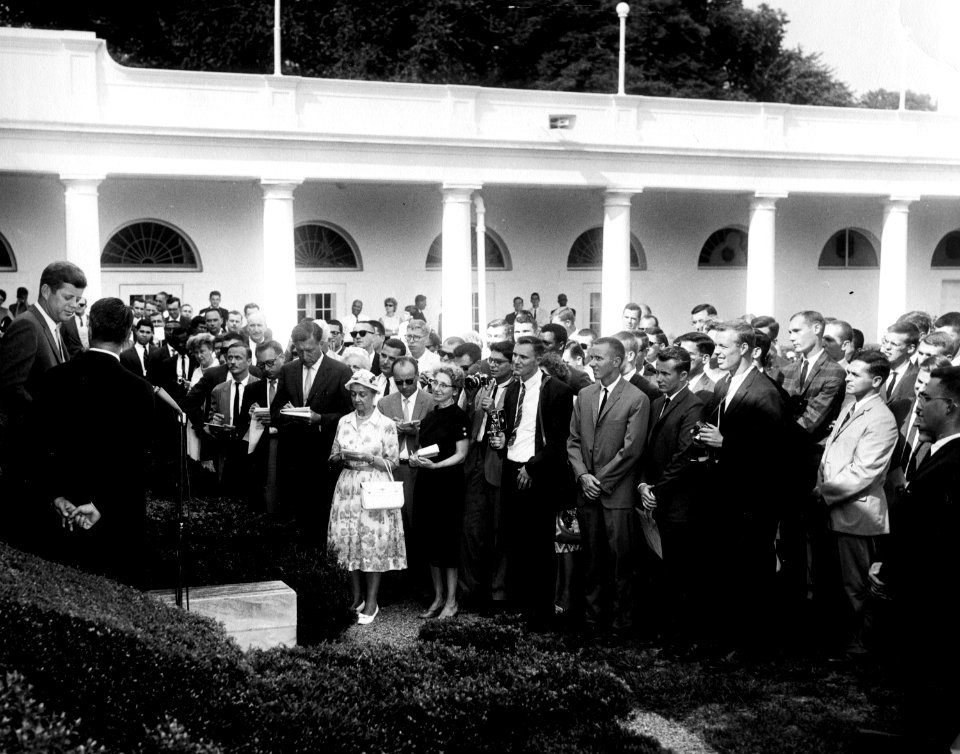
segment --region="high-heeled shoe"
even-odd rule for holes
[[[358,625],[368,625],[374,622],[379,612],[379,606],[377,606],[374,613],[369,615],[363,613],[359,613],[358,618]]]
[[[454,604],[451,609],[445,606],[444,607],[437,618],[442,619],[450,619],[456,617],[459,611],[459,608],[458,604]]]
[[[433,619],[438,617],[443,608],[442,604],[434,608],[429,608],[417,616],[421,619]]]
[[[360,613],[365,609],[365,601],[361,601],[361,603],[355,607],[351,608],[353,611],[359,614]]]

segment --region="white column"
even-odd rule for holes
[[[262,309],[276,340],[285,345],[296,322],[296,275],[295,268],[293,199],[294,191],[301,182],[285,179],[261,179],[263,197],[263,280]]]
[[[905,197],[891,196],[884,204],[880,256],[880,267],[878,301],[877,340],[895,320],[906,311],[908,228],[909,205],[919,197]]]
[[[480,185],[444,184],[442,188],[443,202],[441,252],[441,287],[442,335],[447,337],[461,335],[472,330],[471,313],[472,272],[471,267],[471,197],[473,192],[480,189]]]
[[[604,211],[601,286],[601,335],[610,336],[622,329],[622,314],[624,306],[631,301],[630,234],[630,221],[631,199],[633,194],[640,193],[641,189],[630,190],[608,190],[604,192]]]
[[[774,194],[757,192],[750,202],[750,215],[748,235],[746,299],[745,311],[756,316],[767,315],[774,316],[776,203],[779,198],[784,198],[787,194]]]
[[[61,181],[65,188],[66,259],[80,267],[85,274],[88,283],[84,295],[90,304],[103,296],[100,259],[101,253],[98,202],[98,187],[106,176],[84,176],[60,175]]]

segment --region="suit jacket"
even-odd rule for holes
[[[830,433],[829,427],[839,414],[845,394],[845,371],[823,350],[810,369],[803,386],[799,385],[799,377],[804,361],[789,362],[783,368],[782,386],[791,398],[791,408],[798,424],[807,434],[813,443],[822,442]]]
[[[230,389],[233,379],[231,375],[229,378],[215,387],[211,395],[213,411],[220,413],[225,417],[225,424],[229,421],[231,410]],[[253,386],[261,380],[251,374],[244,390],[244,395],[241,404],[239,417],[234,417],[233,424],[236,429],[234,434],[235,438],[242,438],[246,432],[250,422],[248,410],[251,403],[247,400]],[[247,405],[247,411],[242,407]]]
[[[324,357],[320,362],[309,396],[303,396],[303,365],[301,359],[297,359],[283,366],[278,379],[277,393],[271,406],[272,422],[279,429],[281,445],[286,443],[288,450],[293,443],[299,456],[314,458],[315,463],[324,464],[329,456],[340,418],[353,410],[345,384],[353,374],[352,370],[343,363]],[[280,410],[288,402],[295,406],[307,406],[321,417],[318,425],[310,425],[298,420],[288,420],[280,415]]]
[[[474,400],[474,408],[471,432],[471,441],[476,443],[482,458],[484,478],[488,484],[499,487],[501,483],[503,458],[499,453],[489,448],[488,434],[489,422],[484,426],[484,436],[477,440],[486,413],[481,406],[483,400],[492,394],[492,385],[478,390]],[[506,388],[502,389],[505,398]]]
[[[640,480],[653,486],[657,504],[653,517],[660,522],[682,523],[689,522],[695,503],[702,493],[702,464],[694,462],[693,443],[694,429],[703,412],[703,404],[699,397],[687,389],[683,389],[664,407],[666,396],[659,397],[651,406],[650,430],[641,463]]]
[[[587,373],[583,370],[578,369],[569,365],[568,370],[569,374],[566,383],[571,389],[575,395],[581,390],[594,384]]]
[[[919,372],[919,365],[910,362],[905,372],[898,380],[891,396],[887,403],[895,418],[898,426],[908,417],[911,408],[915,400],[914,386]]]
[[[34,428],[37,490],[48,505],[56,496],[64,496],[76,505],[94,502],[103,518],[90,529],[64,533],[54,515],[49,533],[60,549],[54,556],[129,584],[139,585],[146,530],[146,471],[148,467],[148,443],[117,440],[129,436],[132,416],[149,428],[153,426],[154,396],[150,383],[124,369],[112,355],[96,352],[85,352],[70,362],[47,372],[39,382],[31,423]],[[85,428],[83,442],[78,442],[74,434],[48,431],[62,421],[64,407],[69,407],[71,420]]]
[[[891,534],[886,547],[879,576],[888,585],[897,602],[908,601],[907,613],[914,609],[925,611],[923,615],[911,614],[911,621],[918,621],[917,628],[926,631],[941,624],[948,631],[954,631],[954,623],[948,619],[955,607],[954,601],[945,597],[954,593],[960,574],[960,561],[956,556],[956,540],[960,527],[960,440],[954,439],[923,460],[903,494],[902,503],[891,514]],[[942,620],[931,623],[925,618],[932,613],[940,615]],[[946,648],[936,644],[936,651]]]
[[[188,417],[195,428],[199,431],[203,424],[207,420],[206,407],[215,387],[225,381],[230,376],[226,365],[217,365],[204,371],[199,381],[190,388],[183,400],[181,407]],[[259,378],[264,375],[259,368],[251,365],[249,369],[251,375]]]
[[[889,523],[887,501],[883,486],[897,440],[898,428],[892,413],[884,404],[883,398],[870,399],[854,411],[854,403],[847,407],[838,419],[828,439],[818,472],[817,489],[829,509],[829,528],[840,533],[871,536],[889,533]]]
[[[378,410],[385,416],[397,422],[404,421],[402,402],[403,397],[399,391],[393,391],[382,399],[377,405]],[[411,413],[411,420],[422,420],[435,406],[435,399],[427,392],[418,388]],[[406,435],[398,433],[399,448],[400,452],[406,447],[408,455],[412,455],[420,447],[418,434]]]
[[[188,388],[179,383],[177,373],[180,354],[171,356],[168,348],[155,350],[150,356],[147,365],[147,378],[153,385],[163,388],[182,408]],[[189,354],[186,358],[186,380],[190,379],[198,365],[197,360]]]
[[[648,379],[642,376],[639,370],[634,373],[629,382],[643,392],[651,403],[661,394],[657,386]]]
[[[2,428],[10,427],[20,421],[28,410],[39,380],[45,372],[62,362],[56,342],[46,323],[43,315],[37,305],[32,305],[13,320],[0,343],[0,433],[6,434]],[[0,449],[4,443],[0,434]]]
[[[702,378],[697,383],[695,390],[691,388],[691,392],[700,399],[704,406],[708,404],[712,399],[717,384],[709,377],[704,372]]]
[[[568,459],[577,480],[584,474],[590,473],[598,479],[601,489],[599,504],[608,509],[632,509],[634,505],[637,466],[645,445],[650,415],[650,402],[642,392],[625,380],[620,379],[607,397],[602,413],[598,413],[603,385],[599,382],[581,390],[574,402],[567,444]],[[591,504],[580,488],[577,501],[581,506]]]
[[[773,381],[754,368],[748,374],[732,398],[729,407],[724,406],[731,380],[722,380],[704,413],[704,419],[718,427],[723,439],[722,447],[713,451],[721,476],[732,475],[738,477],[749,474],[750,486],[723,500],[729,511],[744,515],[760,516],[767,521],[774,520],[779,513],[776,500],[772,500],[768,490],[775,483],[785,431],[784,423],[785,409],[779,393]]]
[[[557,510],[572,507],[574,497],[573,481],[568,467],[566,443],[569,431],[573,399],[573,393],[565,383],[543,373],[536,422],[535,453],[525,464],[525,468],[533,483],[533,489],[542,495],[541,499],[549,498]],[[507,438],[513,431],[521,382],[515,379],[508,387],[504,400],[505,422],[504,433]],[[501,449],[501,455],[506,458],[507,448]]]
[[[144,363],[142,363],[134,345],[121,352],[120,357],[121,364],[134,374],[143,377],[144,373],[143,367],[145,364],[148,368],[151,360],[159,350],[155,346],[148,344],[146,348]]]

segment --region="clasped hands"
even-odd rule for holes
[[[61,524],[63,528],[73,531],[75,526],[81,529],[89,529],[101,519],[102,515],[93,503],[89,503],[78,506],[71,503],[67,498],[61,496],[54,499],[54,506],[61,516]]]
[[[657,502],[652,486],[646,483],[640,483],[637,488],[640,494],[641,500],[644,510],[652,512],[657,508]]]

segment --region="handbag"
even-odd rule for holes
[[[365,481],[361,483],[361,507],[365,510],[393,510],[402,508],[404,504],[403,482],[393,481],[392,469],[388,473],[391,481]]]

